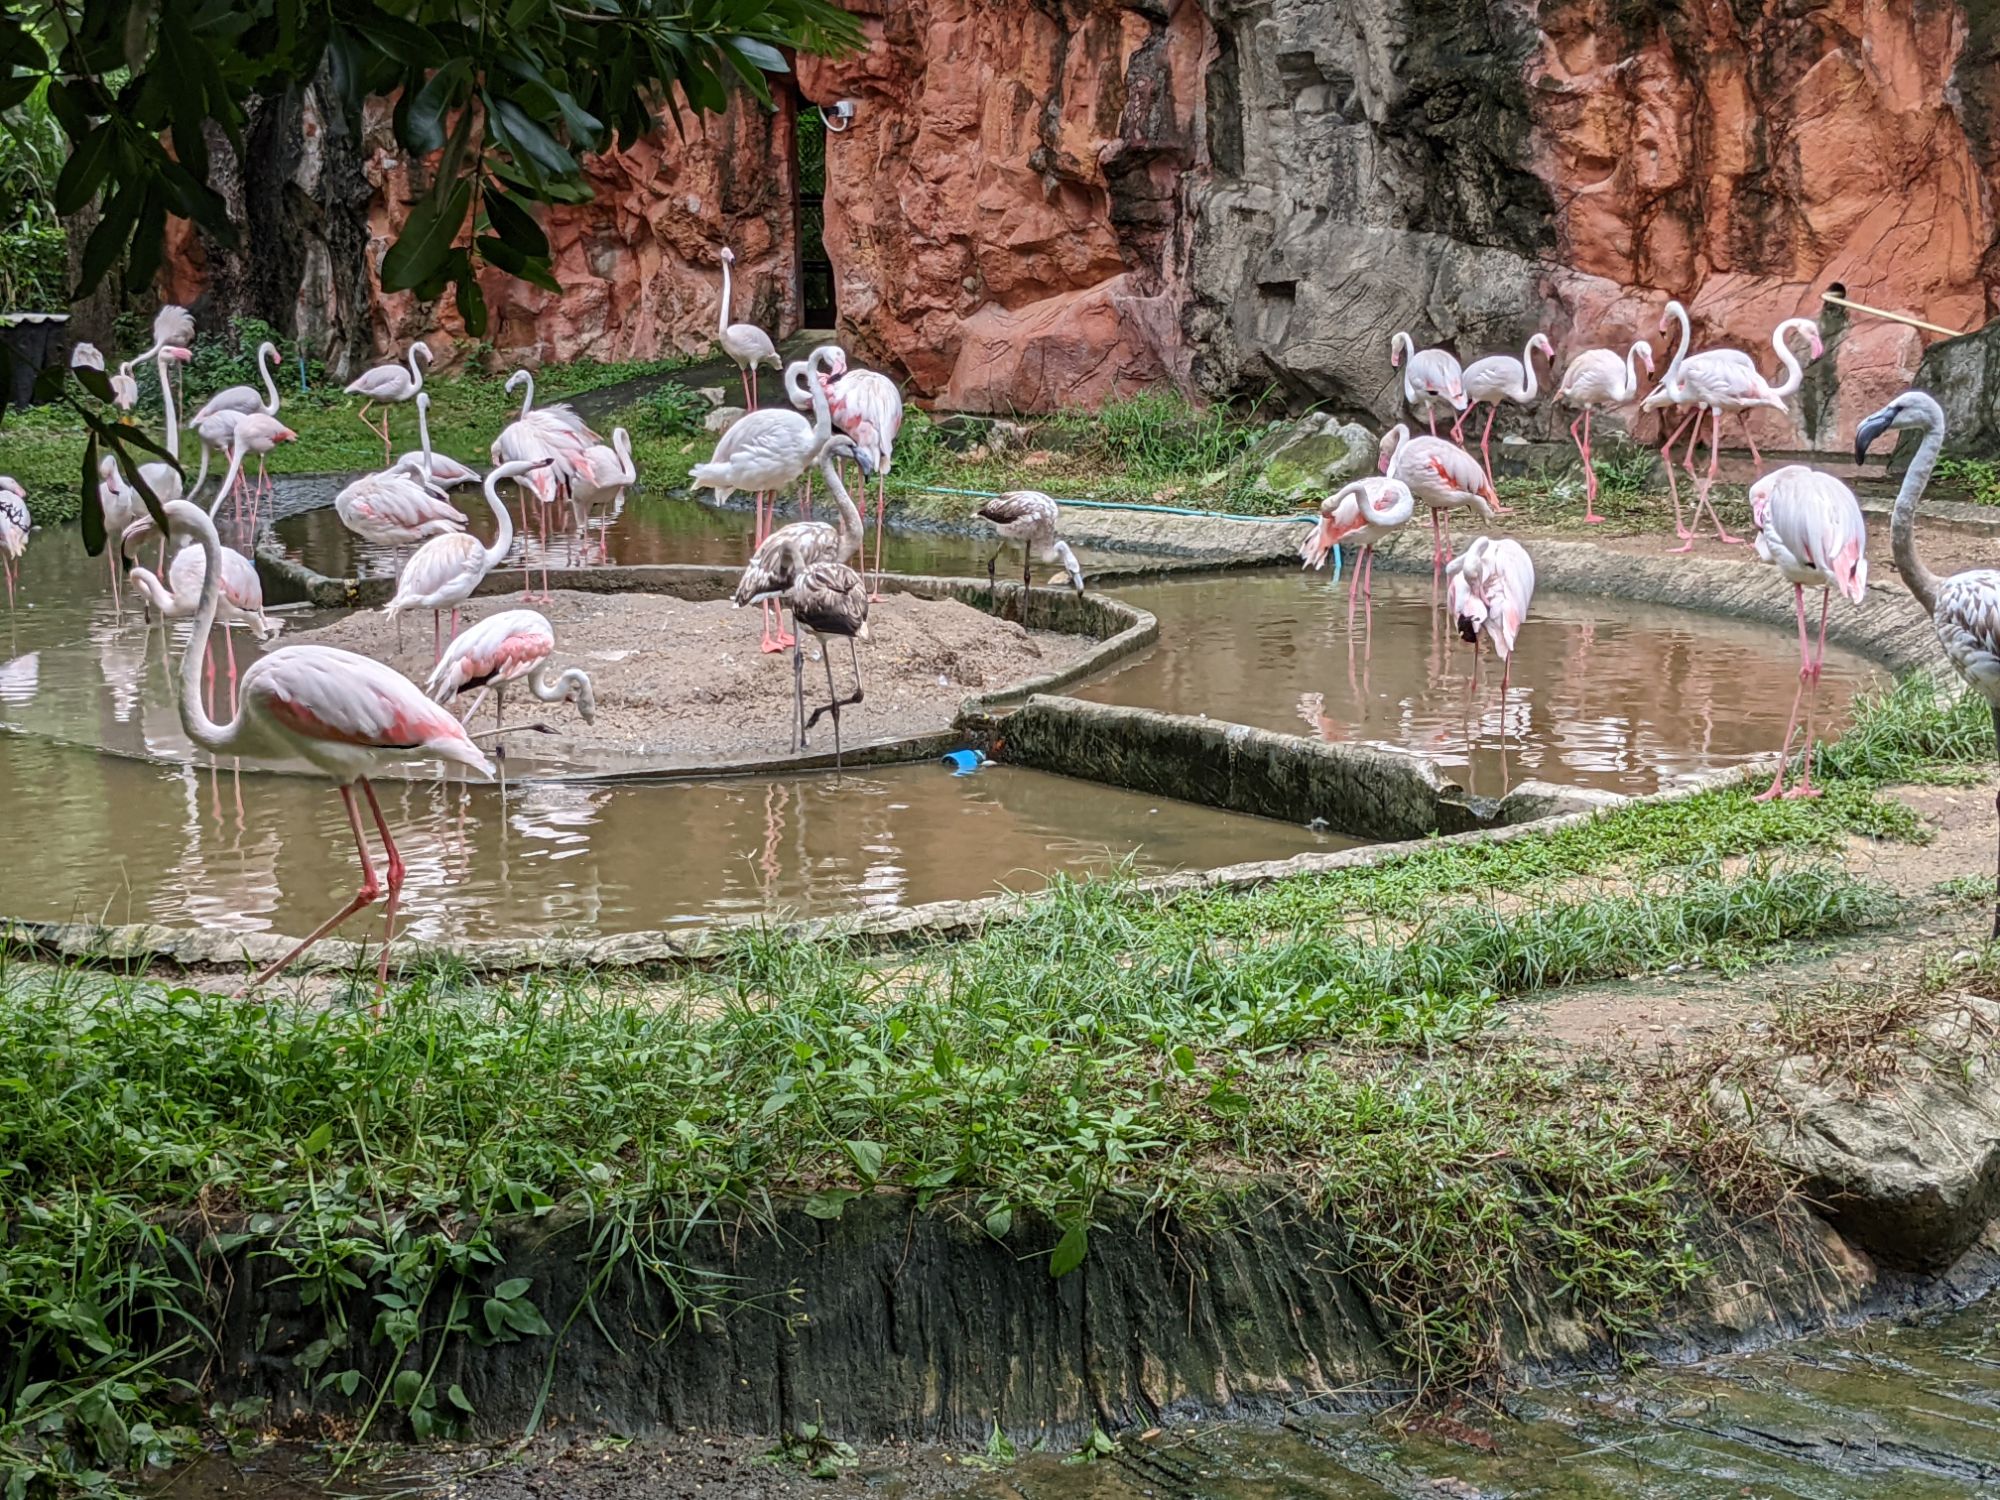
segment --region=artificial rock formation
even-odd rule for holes
[[[725,116],[668,127],[590,165],[595,202],[545,210],[564,291],[547,295],[491,275],[483,280],[501,360],[638,357],[704,347],[712,335],[719,244],[739,251],[739,314],[789,333],[799,318],[792,126],[797,109],[855,99],[850,127],[828,138],[825,248],[835,271],[842,335],[864,356],[948,408],[1043,411],[1168,382],[1212,398],[1265,392],[1382,421],[1397,410],[1387,339],[1399,327],[1472,358],[1547,330],[1563,351],[1651,336],[1669,296],[1690,304],[1699,343],[1743,346],[1775,375],[1768,330],[1783,316],[1819,313],[1825,289],[1969,331],[2000,301],[2000,6],[1989,0],[1660,0],[845,0],[862,17],[867,46],[846,59],[806,59],[774,112],[740,99]],[[1858,419],[1913,375],[1931,334],[1828,310],[1829,351],[1786,416],[1759,413],[1760,438],[1840,449]],[[366,266],[377,266],[422,175],[398,157],[379,103],[361,131]],[[295,321],[330,345],[353,337],[339,307],[341,236],[308,234]],[[375,296],[367,336],[378,350],[457,329],[450,308]],[[353,213],[347,179],[309,148],[288,180],[332,221]],[[184,297],[228,290],[186,234],[170,250],[169,286]]]

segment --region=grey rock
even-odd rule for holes
[[[704,428],[711,433],[720,434],[726,431],[746,414],[746,409],[740,406],[724,405],[709,412],[704,420]]]
[[[1569,787],[1531,779],[1518,784],[1500,801],[1497,821],[1505,826],[1567,814],[1603,811],[1625,805],[1630,800],[1625,795],[1599,788]]]
[[[1920,1271],[1942,1270],[1975,1243],[2000,1208],[2000,1080],[1992,1065],[2000,1005],[1967,995],[1957,1008],[1926,1025],[1888,1077],[1862,1088],[1841,1069],[1811,1055],[1785,1058],[1770,1078],[1746,1094],[1739,1084],[1712,1084],[1711,1097],[1725,1117],[1751,1122],[1762,1149],[1803,1179],[1805,1191],[1846,1238],[1887,1266]]]
[[[1944,409],[1949,452],[1968,456],[2000,457],[2000,322],[1994,322],[1973,333],[1934,344],[1924,352],[1915,384],[1934,395]],[[1915,434],[1909,434],[1899,452],[1895,470],[1900,473],[1916,446]]]
[[[1248,461],[1261,469],[1254,487],[1263,492],[1313,502],[1354,478],[1374,471],[1378,440],[1367,428],[1321,413],[1275,424],[1252,451]]]
[[[722,407],[726,398],[726,390],[722,387],[711,386],[699,388],[696,394],[713,409]]]

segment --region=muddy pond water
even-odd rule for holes
[[[507,789],[420,780],[389,787],[386,802],[412,870],[404,901],[412,931],[425,940],[655,930],[737,914],[816,915],[897,908],[1041,885],[1129,860],[1141,872],[1275,859],[1354,842],[1323,832],[1004,766],[959,779],[930,764],[825,774],[639,783],[548,779],[563,768],[529,764]],[[1781,631],[1601,600],[1538,597],[1504,713],[1493,671],[1468,695],[1466,659],[1428,609],[1428,582],[1379,573],[1370,632],[1349,636],[1344,597],[1322,576],[1281,570],[1120,585],[1112,591],[1160,616],[1160,645],[1079,691],[1086,695],[1432,755],[1482,793],[1526,777],[1644,792],[1773,748],[1796,682],[1792,643]],[[180,731],[169,671],[186,633],[113,613],[102,559],[88,559],[73,528],[38,531],[22,571],[22,609],[0,623],[0,798],[34,810],[37,838],[15,840],[0,876],[0,912],[42,920],[204,922],[234,931],[303,931],[352,892],[355,873],[340,803],[319,780],[198,765]],[[735,562],[745,554],[751,517],[682,500],[639,497],[625,508],[610,543],[620,562]],[[326,505],[336,481],[282,481],[273,531],[286,549],[323,572],[385,568],[388,557],[356,548]],[[982,536],[892,531],[884,558],[892,570],[978,574],[993,546]],[[1830,723],[1874,672],[1861,660],[1832,652],[1821,700]],[[1087,569],[1132,559],[1084,552]],[[460,500],[477,518],[485,505],[470,491]]]

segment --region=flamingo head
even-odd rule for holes
[[[277,444],[296,440],[298,435],[295,431],[286,427],[279,427],[272,436],[272,441]]]
[[[1485,601],[1467,589],[1460,598],[1456,622],[1456,629],[1461,640],[1469,644],[1477,644],[1480,631],[1485,625],[1490,613]]]
[[[1410,435],[1407,425],[1399,423],[1383,434],[1378,445],[1378,472],[1386,474],[1390,469],[1397,452]]]
[[[508,378],[504,386],[504,392],[509,394],[522,383],[531,378],[530,372],[525,369],[516,369]]]
[[[736,259],[736,255],[732,248],[725,246],[719,251],[719,258],[724,265],[733,265]]]
[[[428,344],[420,341],[412,347],[410,353],[413,358],[420,356],[426,365],[432,363],[433,355]]]
[[[1682,317],[1686,316],[1685,307],[1675,298],[1669,301],[1661,315],[1657,327],[1658,332],[1665,333],[1677,314]]]
[[[1655,359],[1650,343],[1641,342],[1637,346],[1635,352],[1637,362],[1644,367],[1649,376],[1655,373]]]
[[[1856,428],[1856,463],[1863,464],[1870,446],[1886,431],[1913,428],[1942,431],[1944,425],[1943,411],[1934,398],[1921,391],[1912,390],[1905,393],[1862,421]]]
[[[1530,348],[1539,350],[1548,359],[1552,362],[1556,359],[1556,352],[1553,343],[1545,334],[1538,332],[1531,337],[1529,344]]]

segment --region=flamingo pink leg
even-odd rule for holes
[[[237,999],[259,987],[286,968],[310,947],[380,895],[382,888],[378,882],[366,843],[351,786],[342,785],[339,789],[356,843],[363,874],[363,883],[350,902],[329,918],[287,953],[258,973],[237,994]]]
[[[1811,773],[1815,742],[1817,691],[1817,676],[1816,673],[1807,701],[1807,715],[1803,751],[1803,767],[1800,780],[1782,794],[1787,799],[1804,799],[1817,798],[1822,794],[1820,789],[1812,784]]]
[[[387,985],[390,954],[394,936],[395,918],[406,870],[371,785],[364,777],[360,784],[383,842],[386,861],[387,893],[384,934],[378,966],[378,987]],[[375,1010],[380,1014],[379,1002]]]
[[[1482,434],[1481,446],[1483,467],[1489,487],[1493,487],[1495,483],[1490,461],[1490,432],[1497,416],[1498,404],[1489,404],[1489,412]]]
[[[1599,485],[1595,472],[1591,449],[1590,430],[1593,408],[1585,407],[1581,419],[1583,431],[1581,447],[1587,482],[1586,524],[1599,524],[1605,519],[1594,511],[1594,503],[1599,491]],[[1575,437],[1575,428],[1573,424],[1571,436]]]
[[[1752,432],[1747,412],[1739,412],[1738,417],[1747,443],[1752,453],[1757,475],[1761,477],[1763,470],[1763,462]]]
[[[1435,405],[1427,403],[1427,418],[1429,425],[1429,435],[1435,438],[1437,434]]]
[[[1675,534],[1682,539],[1687,539],[1691,533],[1683,521],[1674,471],[1673,446],[1694,419],[1693,415],[1684,418],[1663,443],[1661,450],[1675,513]]]
[[[529,501],[526,493],[523,489],[521,500],[521,523],[519,529],[523,562],[523,602],[533,602],[531,563],[528,539],[530,528]]]
[[[233,650],[233,630],[225,626],[224,630],[228,675],[230,710],[232,717],[237,713],[238,700],[237,691],[238,672]]]
[[[1797,723],[1799,710],[1805,686],[1812,676],[1812,661],[1808,643],[1803,600],[1803,586],[1794,584],[1795,608],[1801,656],[1801,665],[1798,676],[1799,682],[1781,746],[1777,770],[1772,785],[1753,800],[1760,802],[1768,801],[1783,795],[1783,779],[1789,755],[1790,742]]]
[[[1727,544],[1741,544],[1745,539],[1727,533],[1713,505],[1712,494],[1719,467],[1719,453],[1722,413],[1719,407],[1714,410],[1709,469],[1706,485],[1701,488],[1699,504],[1706,505],[1710,518],[1716,526],[1717,539]]]
[[[882,598],[880,591],[885,507],[886,501],[886,475],[879,475],[878,480],[874,567],[874,587],[869,596],[871,602],[880,602]]]

